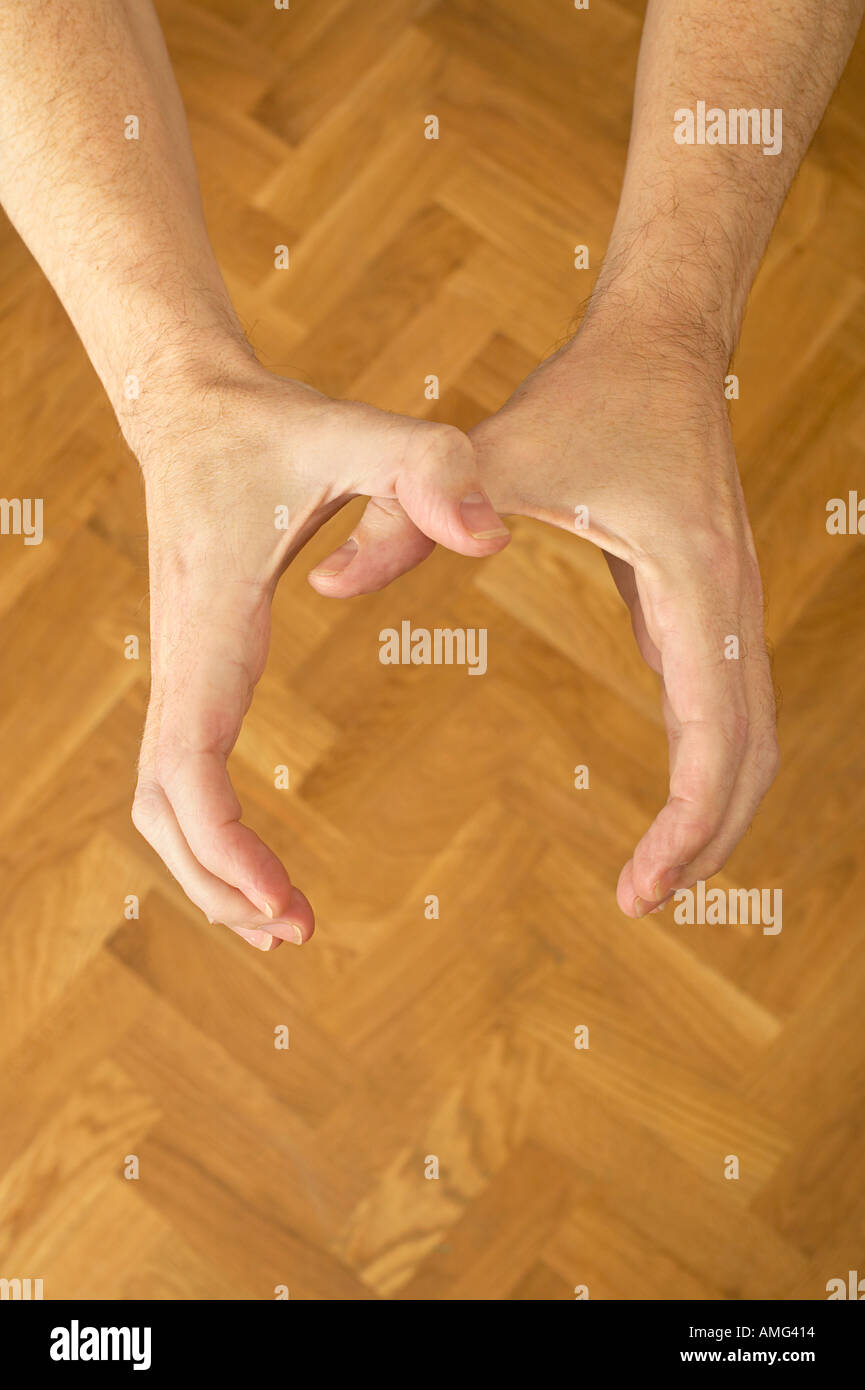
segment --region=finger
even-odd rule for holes
[[[292,890],[289,877],[276,855],[240,820],[241,809],[228,776],[226,764],[265,661],[269,630],[269,608],[266,597],[246,585],[226,585],[214,594],[198,595],[177,607],[169,625],[158,623],[154,630],[161,634],[154,668],[155,703],[142,751],[142,765],[151,771],[167,797],[187,845],[202,867],[243,894],[256,909],[278,921],[289,908]]]
[[[269,951],[285,941],[300,942],[312,934],[311,911],[305,897],[296,890],[291,906],[294,920],[272,921],[254,909],[243,895],[203,868],[192,853],[182,834],[167,798],[157,783],[145,775],[140,779],[132,809],[132,819],[137,829],[157,853],[189,898],[212,923],[221,923],[260,950]]]
[[[391,414],[357,402],[331,403],[328,425],[335,431],[332,436],[326,433],[319,445],[321,459],[344,458],[347,430],[353,439],[349,474],[341,480],[340,495],[364,495],[377,498],[395,498],[425,537],[459,553],[476,557],[488,556],[504,548],[511,536],[491,504],[480,480],[480,469],[474,446],[460,429],[440,423]]]
[[[225,756],[220,748],[180,748],[176,746],[163,753],[157,765],[159,780],[168,798],[189,847],[203,867],[243,893],[250,902],[269,917],[278,918],[288,906],[291,896],[291,882],[280,861],[251,828],[242,824],[240,806],[228,776]]]
[[[420,531],[408,517],[399,502],[394,499],[373,498],[368,503],[359,524],[344,545],[320,562],[308,576],[310,584],[321,595],[344,598],[380,590],[393,580],[413,568],[429,555],[435,547],[435,543]]]
[[[671,897],[677,889],[689,888],[699,881],[706,881],[721,870],[749,828],[759,806],[775,779],[779,764],[779,754],[774,722],[774,704],[770,681],[769,692],[772,713],[769,718],[750,720],[748,737],[736,784],[719,832],[690,863],[677,866],[661,875],[654,883],[648,898],[639,896],[634,875],[634,859],[630,860],[622,872],[617,891],[619,904],[626,910],[629,903],[634,903],[637,915],[643,915]],[[761,675],[759,684],[765,692],[765,681]],[[644,895],[647,887],[644,881],[641,885]],[[765,702],[761,693],[760,704]]]
[[[603,550],[604,557],[620,595],[629,609],[633,633],[639,650],[648,666],[657,673],[661,673],[661,654],[649,635],[639,598],[633,566],[617,556]]]
[[[720,871],[750,826],[759,805],[777,775],[779,756],[775,727],[776,717],[774,688],[763,628],[761,592],[757,591],[748,603],[748,633],[745,648],[740,654],[748,709],[748,735],[738,776],[723,822],[716,835],[692,861],[663,878],[655,887],[663,897],[680,887],[689,887],[699,880],[707,880]]]
[[[725,659],[727,638],[740,630],[739,601],[735,584],[720,598],[715,582],[709,591],[698,566],[690,565],[667,575],[637,576],[637,585],[649,637],[660,652],[665,689],[674,721],[669,796],[666,804],[636,847],[630,871],[619,879],[618,901],[628,915],[639,915],[657,900],[657,889],[672,872],[696,859],[720,833],[744,757],[749,727],[748,704],[740,661]]]
[[[496,554],[509,543],[510,533],[492,506],[479,480],[478,462],[472,444],[459,429],[420,421],[413,447],[405,452],[409,462],[398,470],[394,485],[396,497],[409,517],[426,537],[461,554],[478,557]]]

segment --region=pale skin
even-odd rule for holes
[[[261,368],[244,338],[208,242],[182,107],[150,0],[91,0],[73,7],[45,2],[34,25],[31,0],[0,0],[0,200],[59,294],[109,397],[144,476],[150,544],[152,686],[132,818],[199,909],[263,950],[310,937],[313,911],[278,859],[243,822],[225,767],[267,656],[270,600],[279,577],[309,536],[352,495],[371,498],[351,541],[309,576],[319,593],[341,598],[377,589],[422,560],[438,542],[468,556],[492,556],[509,541],[500,516],[523,514],[574,531],[575,508],[588,508],[589,525],[574,537],[601,547],[630,614],[641,655],[660,675],[670,754],[669,797],[624,865],[616,893],[622,911],[636,917],[722,867],[751,822],[777,768],[774,699],[765,645],[759,571],[738,477],[723,393],[723,378],[739,332],[747,294],[784,197],[846,61],[865,6],[862,0],[808,0],[794,6],[763,0],[650,0],[643,33],[629,158],[615,227],[586,317],[577,335],[522,384],[503,408],[466,436],[457,430],[331,399]],[[783,108],[783,149],[773,158],[753,146],[678,146],[673,139],[673,111],[701,100],[718,106]],[[139,115],[140,139],[123,139],[123,117]],[[141,378],[138,400],[124,394],[130,372]],[[288,531],[273,524],[279,506],[291,517]],[[739,640],[738,659],[725,656],[731,634]]]

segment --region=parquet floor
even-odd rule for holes
[[[665,794],[666,755],[654,690],[600,556],[575,538],[524,522],[504,556],[482,565],[441,553],[385,593],[339,606],[314,595],[298,566],[279,590],[270,662],[231,765],[246,813],[316,903],[320,927],[310,947],[263,956],[195,914],[129,822],[148,676],[145,546],[141,485],[84,354],[51,291],[8,225],[0,232],[4,495],[45,498],[44,544],[0,538],[2,824],[0,1276],[43,1278],[45,1298],[270,1299],[279,1285],[299,1299],[571,1299],[580,1284],[595,1298],[826,1298],[826,1280],[865,1268],[865,866],[862,861],[865,566],[862,538],[826,534],[826,500],[865,488],[865,45],[861,40],[780,221],[755,289],[736,366],[742,393],[732,408],[743,479],[764,570],[781,710],[782,773],[719,884],[783,888],[783,932],[626,921],[613,901],[617,871]],[[237,305],[263,360],[332,392],[468,426],[491,410],[565,333],[604,251],[623,165],[642,5],[612,0],[581,13],[554,0],[293,0],[288,13],[250,0],[162,0],[159,8],[187,107],[215,244]],[[483,680],[455,668],[382,667],[377,632],[408,617],[416,626],[487,626],[491,667]],[[310,547],[315,559],[345,532],[340,521]],[[273,270],[273,246],[291,246],[291,273]],[[273,789],[275,764],[291,766],[291,791]],[[589,245],[592,270],[573,270],[575,244]],[[141,637],[142,660],[124,660],[126,634]],[[573,768],[591,767],[591,790],[573,790]],[[422,138],[427,114],[440,117],[439,141]],[[427,374],[440,376],[441,400],[424,399]],[[739,1157],[739,1180],[724,1178],[727,1155]]]

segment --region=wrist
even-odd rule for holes
[[[723,386],[729,362],[726,344],[718,341],[698,320],[656,312],[653,305],[615,296],[594,303],[586,314],[574,338],[555,356],[563,372],[574,380],[580,378],[588,389],[610,391],[614,397],[641,401],[641,408],[652,416],[685,420],[692,411],[705,418],[707,410],[719,419],[727,417]]]
[[[123,438],[146,471],[152,460],[170,451],[210,416],[217,418],[221,394],[237,389],[252,389],[269,375],[258,361],[244,337],[211,337],[177,347],[160,349],[149,356],[145,366],[106,386]]]
[[[642,359],[648,371],[651,367],[659,380],[682,380],[721,391],[735,343],[732,322],[711,303],[681,286],[674,293],[667,287],[659,288],[648,278],[641,283],[629,276],[612,279],[596,286],[579,331],[587,346],[611,342],[622,357]]]
[[[671,211],[660,216],[632,199],[621,207],[585,316],[585,327],[593,324],[605,333],[614,332],[639,351],[648,351],[670,364],[691,365],[696,374],[722,383],[739,334],[750,277],[741,250],[723,230],[723,218],[709,226],[703,211],[685,207],[671,191],[668,201]]]
[[[223,471],[236,480],[237,459],[251,455],[263,455],[285,443],[286,422],[306,420],[334,402],[302,381],[273,374],[260,364],[250,349],[240,352],[215,343],[207,355],[199,353],[163,364],[164,370],[154,377],[148,399],[135,401],[122,422],[124,438],[138,459],[146,484],[158,486],[183,480],[196,489],[204,478],[215,479]]]

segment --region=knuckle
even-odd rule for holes
[[[717,833],[716,816],[706,808],[698,812],[692,811],[678,829],[671,842],[668,853],[676,862],[687,864],[696,859],[712,841]]]
[[[719,828],[720,816],[716,817],[705,816],[691,825],[688,838],[688,846],[691,858],[695,858],[698,853],[702,853],[711,842],[717,833]]]
[[[780,767],[780,751],[777,739],[774,732],[764,738],[760,745],[757,756],[757,762],[766,790],[772,785],[776,778]]]
[[[707,858],[705,864],[701,865],[701,876],[704,880],[708,880],[720,872],[723,868],[726,862],[725,857],[717,853],[712,853]]]
[[[131,809],[131,819],[136,829],[147,839],[161,813],[161,795],[157,787],[150,783],[139,782],[135,792]]]
[[[161,743],[155,748],[153,763],[153,768],[156,781],[160,787],[166,787],[170,784],[178,765],[178,749],[165,743]]]
[[[428,460],[436,464],[447,463],[450,467],[463,471],[474,470],[475,462],[474,447],[466,435],[455,426],[443,424],[434,426],[425,442],[425,450]]]
[[[448,424],[438,424],[436,428],[436,434],[440,447],[445,448],[448,452],[461,453],[472,456],[474,451],[471,442],[463,431],[456,426]]]

